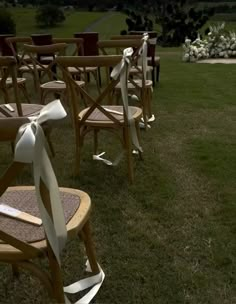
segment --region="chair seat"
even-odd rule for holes
[[[138,66],[138,70],[136,67],[131,67],[130,72],[130,74],[133,74],[140,73],[140,69],[142,72],[142,67],[140,66]],[[148,73],[152,71],[153,69],[153,67],[151,66],[147,66],[146,72]]]
[[[82,227],[89,215],[91,205],[89,196],[84,192],[79,190],[68,188],[60,188],[60,195],[64,211],[68,234],[69,237],[75,236]],[[35,247],[42,250],[46,250],[46,241],[43,226],[38,226],[12,218],[0,214],[0,230],[1,230],[20,240],[30,244]],[[9,187],[0,199],[0,204],[3,203],[19,210],[30,214],[37,217],[41,217],[39,211],[36,198],[35,189],[33,186],[18,186],[16,187]],[[9,245],[4,244],[4,242],[0,241],[0,260],[7,260],[5,261],[13,260],[17,257],[19,259],[24,259],[24,253]]]
[[[86,121],[85,124],[90,124],[98,126],[101,126],[112,127],[115,123],[111,120],[104,114],[98,109],[96,108],[90,115]],[[109,113],[122,123],[124,122],[123,111],[123,106],[105,106],[103,107],[107,110],[112,112]],[[142,115],[142,109],[138,107],[129,106],[130,111],[133,119],[137,119],[141,117]],[[84,110],[79,113],[79,119],[83,119],[82,118],[86,113],[89,109],[90,108],[85,108]],[[120,113],[120,114],[111,113],[113,112],[111,111],[116,111]]]
[[[42,89],[55,90],[64,90],[66,89],[66,85],[64,81],[56,80],[55,81],[51,81],[40,85],[40,86]],[[83,81],[76,81],[76,83],[80,86],[84,86],[85,84],[85,82]]]
[[[26,80],[25,78],[17,78],[17,84],[23,84],[27,81]],[[6,83],[7,86],[12,86],[13,83],[12,78],[7,78]],[[0,78],[0,82],[1,80],[3,78]]]
[[[142,80],[140,79],[135,79],[134,81],[141,90],[142,87]],[[153,83],[152,80],[146,80],[145,87],[147,88],[151,88]],[[136,89],[135,85],[130,82],[128,82],[128,90],[131,89]],[[115,89],[119,89],[120,91],[121,87],[120,83],[118,83],[115,88]]]
[[[22,72],[30,72],[34,70],[34,68],[33,64],[28,64],[30,65],[24,65],[19,68],[19,71]],[[39,71],[43,71],[45,67],[46,69],[47,67],[47,65],[43,65],[43,67],[39,65],[36,65],[36,69]]]
[[[160,65],[160,57],[159,56],[155,56],[154,58],[154,62],[155,66]],[[153,63],[152,62],[152,58],[150,57],[147,58],[148,64],[148,65],[152,65]]]
[[[76,74],[85,72],[88,73],[97,71],[98,68],[96,67],[85,67],[85,69],[82,68],[70,67],[69,66],[68,71],[72,74]]]
[[[35,104],[23,104],[23,103],[21,104],[23,115],[23,117],[25,117],[37,115],[44,106],[43,105]],[[1,113],[0,111],[0,118],[11,117],[18,117],[18,115],[17,108],[15,103],[9,103],[9,104],[14,110],[15,111],[11,111],[4,106],[6,105],[2,104],[0,106],[2,111]],[[4,112],[7,114],[5,116],[2,112]]]

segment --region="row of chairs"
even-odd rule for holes
[[[129,125],[128,121],[124,121],[124,114],[121,106],[112,102],[111,97],[118,96],[117,101],[121,94],[121,86],[118,81],[115,86],[111,86],[110,92],[106,93],[97,85],[99,98],[97,103],[89,91],[85,81],[79,80],[81,73],[86,72],[87,68],[98,70],[102,67],[106,69],[106,79],[104,83],[108,84],[110,80],[108,68],[113,66],[112,62],[107,61],[112,48],[115,49],[116,54],[127,47],[131,47],[135,49],[134,55],[132,60],[131,77],[129,77],[128,88],[130,95],[137,94],[138,105],[140,110],[136,111],[137,116],[135,119],[138,125],[142,115],[144,123],[144,127],[148,127],[148,121],[152,116],[151,106],[152,92],[152,81],[147,79],[142,70],[142,66],[138,65],[140,55],[140,51],[143,45],[143,39],[129,39],[125,40],[109,40],[99,41],[98,45],[104,56],[61,56],[68,46],[66,43],[59,43],[46,46],[24,45],[24,51],[22,55],[22,65],[18,66],[18,70],[23,67],[34,73],[36,81],[41,93],[41,105],[35,104],[21,104],[16,96],[16,103],[8,103],[0,106],[1,113],[10,117],[18,115],[21,116],[36,115],[44,103],[49,93],[58,93],[66,95],[65,98],[72,110],[73,124],[75,128],[77,153],[76,154],[77,173],[79,172],[80,156],[84,136],[92,130],[94,133],[94,142],[97,143],[98,129],[104,128],[113,131],[122,124]],[[98,104],[106,95],[110,98],[108,98],[108,105],[116,108],[109,109],[115,114],[115,122],[112,114],[97,116],[98,112],[97,113],[91,103]],[[131,153],[131,145],[127,143],[127,138],[121,136],[123,146],[125,150],[129,150],[127,154],[129,178],[133,182],[132,156]],[[89,121],[89,115],[85,114],[85,119],[82,119],[80,115],[81,108],[78,104],[81,96],[84,104],[92,109],[93,113],[97,119],[94,118]],[[53,54],[50,63],[45,65],[41,63],[39,58],[46,57],[47,54]],[[2,85],[0,88],[4,88],[4,80],[9,79],[9,70],[5,69],[5,75],[1,80]],[[18,92],[18,80],[15,76],[14,91]],[[51,67],[56,66],[60,73],[55,73]],[[53,148],[49,136],[50,132],[48,132],[48,141],[53,152]],[[98,148],[95,144],[94,155],[98,155]],[[42,80],[46,75],[49,81],[42,83]],[[70,89],[76,87],[76,91],[72,94]],[[81,115],[83,116],[87,110],[82,110]],[[136,132],[139,133],[139,129],[136,124]],[[77,38],[67,38],[67,42],[71,39],[79,39]],[[12,107],[13,112],[9,110],[9,106]],[[107,107],[103,112],[109,112]],[[68,75],[64,73],[66,67]],[[66,60],[67,67],[63,61]],[[92,114],[91,109],[88,113]],[[53,77],[57,77],[56,81]],[[123,136],[126,133],[122,132]]]
[[[147,83],[143,72],[145,61],[142,56],[144,44],[144,40],[135,40],[135,47],[123,50],[123,55],[110,55],[109,52],[100,56],[57,56],[47,64],[45,64],[47,72],[58,79],[53,81],[64,81],[66,90],[66,99],[70,101],[74,126],[76,134],[76,157],[78,166],[84,138],[87,134],[92,132],[94,136],[94,154],[98,154],[98,134],[101,129],[117,134],[121,140],[123,149],[126,154],[130,181],[133,181],[132,147],[134,143],[139,152],[139,156],[142,157],[142,150],[139,145],[140,136],[139,131],[139,125],[144,111],[146,98],[140,97],[141,107],[127,105],[129,84],[138,88],[137,74],[141,76],[142,87]],[[22,267],[29,270],[39,278],[51,296],[58,303],[66,303],[63,288],[63,280],[60,265],[49,241],[40,228],[21,222],[16,219],[9,219],[0,215],[0,261],[12,264],[13,273],[18,273],[18,268]],[[91,205],[89,196],[84,192],[74,189],[60,188],[60,195],[63,200],[66,216],[66,228],[69,240],[79,235],[84,242],[90,265],[94,274],[102,274],[96,259],[90,232],[89,217]],[[28,116],[36,116],[44,105],[23,104],[17,101],[19,87],[17,83],[17,60],[12,57],[0,57],[0,63],[3,73],[0,84],[6,83],[10,76],[16,99],[16,104],[8,103],[0,107],[0,140],[14,140],[19,126],[23,123],[28,122]],[[7,203],[12,207],[31,213],[36,203],[34,187],[8,187],[11,182],[22,170],[25,164],[14,161],[0,180],[0,203]],[[105,77],[99,92],[81,84],[69,69],[73,66],[80,73],[89,66],[104,69],[101,74]],[[66,44],[61,43],[48,46],[41,46],[40,50],[44,53],[33,53],[34,46],[30,45],[26,46],[29,61],[26,65],[32,64],[33,70],[42,76],[43,70],[38,72],[37,65],[43,65],[39,60],[37,55],[50,54],[53,47],[65,48]],[[40,194],[43,203],[55,226],[58,219],[53,218],[51,197],[44,181],[40,179],[39,184]],[[43,258],[49,261],[49,273],[32,261],[36,258]],[[121,91],[123,103],[119,105],[111,105],[116,90]],[[79,110],[81,100],[88,104],[83,110]],[[135,66],[136,71],[132,74],[130,66]],[[56,73],[51,69],[54,64],[56,65]],[[107,46],[107,42],[103,42],[104,52]],[[51,126],[43,125],[44,131]],[[32,111],[36,105],[39,109]],[[123,43],[119,40],[119,48]],[[131,39],[128,44],[130,48]],[[29,111],[28,107],[33,107]],[[13,108],[12,112],[9,106]]]

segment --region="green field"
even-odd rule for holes
[[[46,29],[37,28],[35,21],[35,9],[31,9],[29,8],[25,9],[19,8],[11,8],[11,12],[15,21],[16,21],[16,25],[17,35],[20,36],[27,35],[35,33],[43,33],[48,32],[52,33],[56,37],[72,37],[74,33],[80,31],[84,31],[88,25],[94,22],[98,19],[102,17],[105,13],[97,12],[92,12],[88,13],[88,12],[71,11],[66,13],[66,20],[61,26],[52,28]]]
[[[91,197],[93,209],[91,220],[95,239],[98,259],[106,274],[106,279],[94,302],[100,304],[232,304],[236,303],[236,156],[236,103],[235,99],[236,93],[235,83],[236,65],[225,65],[191,64],[181,62],[181,52],[179,48],[174,49],[161,49],[161,66],[160,83],[155,87],[153,97],[153,111],[156,117],[151,129],[141,134],[142,144],[144,151],[144,161],[135,161],[135,181],[133,185],[128,184],[126,176],[126,164],[124,160],[115,168],[107,167],[102,162],[92,162],[92,139],[86,140],[81,165],[81,175],[75,179],[72,174],[74,163],[74,136],[69,117],[53,129],[52,138],[57,155],[52,161],[60,186],[72,187],[87,191]],[[18,279],[13,279],[9,266],[0,265],[0,303],[5,304],[50,304],[45,288],[25,271]],[[64,281],[68,284],[83,276],[84,253],[78,241],[71,241],[63,255]],[[119,26],[114,23],[114,19],[108,19],[97,28],[104,38],[117,32]],[[0,151],[0,173],[11,159],[11,146],[1,142]],[[119,146],[107,136],[101,136],[101,150],[115,154]],[[32,184],[31,169],[25,171],[16,183]],[[120,15],[116,15],[117,20],[123,21]],[[65,30],[62,26],[61,37]]]

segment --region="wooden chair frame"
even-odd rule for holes
[[[57,81],[56,66],[55,60],[56,56],[65,54],[66,49],[68,45],[65,43],[56,43],[58,44],[53,44],[45,46],[28,45],[24,45],[24,53],[30,57],[32,63],[35,76],[37,90],[40,94],[40,103],[44,105],[46,97],[50,93],[57,93],[61,94],[61,93],[65,92],[65,85],[59,83],[56,87],[54,85],[44,88],[43,84]],[[51,60],[49,64],[45,65],[41,63],[40,58],[41,56],[49,54],[49,53],[53,55],[53,59]],[[28,65],[30,69],[31,65]]]
[[[63,287],[63,281],[60,267],[52,249],[47,239],[31,243],[24,242],[1,230],[0,231],[0,262],[8,263],[12,265],[13,274],[19,274],[19,268],[21,267],[29,271],[38,278],[45,287],[51,298],[55,299],[57,303],[65,303]],[[78,190],[66,188],[60,188],[60,191],[72,193],[80,197],[80,206],[72,218],[67,224],[68,238],[71,239],[80,236],[83,240],[91,267],[93,273],[96,274],[99,272],[99,268],[96,259],[93,243],[91,238],[91,234],[89,221],[89,217],[91,209],[91,204],[89,196],[84,192]],[[28,190],[32,191],[35,188],[30,186],[7,187],[22,170],[25,166],[25,164],[17,162],[13,162],[11,166],[7,169],[5,173],[0,179],[0,196],[6,191],[18,191],[20,195],[22,190],[26,191]],[[51,203],[48,190],[42,180],[40,180],[40,190],[44,205],[49,215],[51,216]],[[38,265],[31,260],[37,258],[43,258],[48,260],[49,272],[42,269],[41,265]],[[12,124],[11,126],[12,134],[17,132]],[[0,140],[2,139],[0,134]]]
[[[121,107],[122,111],[121,115],[122,119],[119,119],[112,114],[113,106],[103,106],[102,103],[107,96],[110,104],[112,96],[115,87],[118,83],[120,79],[114,80],[109,78],[108,83],[97,98],[92,97],[86,90],[87,89],[78,86],[68,71],[68,67],[74,66],[82,68],[86,68],[88,66],[96,66],[100,68],[104,67],[107,70],[119,63],[123,56],[116,56],[118,55],[111,56],[105,55],[107,56],[96,56],[74,57],[57,57],[56,61],[58,65],[62,70],[67,87],[69,88],[72,111],[74,119],[74,124],[76,139],[76,173],[78,173],[79,169],[81,149],[82,148],[85,135],[92,131],[94,135],[94,154],[98,154],[98,133],[101,129],[115,133],[120,140],[126,153],[127,157],[129,178],[132,183],[133,179],[133,171],[132,156],[129,125],[128,118],[124,106]],[[78,98],[78,91],[83,98],[91,104],[88,108],[80,112]],[[94,113],[96,109],[107,118],[93,122],[89,121],[90,115]],[[139,132],[138,124],[142,114],[141,108],[139,110],[135,120],[137,132]]]

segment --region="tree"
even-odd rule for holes
[[[0,13],[0,34],[15,34],[16,32],[16,25],[12,16],[9,11],[3,8],[1,8]]]
[[[65,20],[65,16],[63,10],[59,8],[59,7],[55,5],[48,4],[39,7],[36,13],[36,22],[39,26],[44,27],[52,27],[57,25]]]
[[[208,20],[210,16],[214,15],[214,9],[210,8],[200,9],[194,9],[193,3],[198,1],[190,0],[137,0],[135,3],[135,7],[139,8],[138,14],[141,16],[152,16],[157,24],[160,24],[161,28],[161,33],[159,37],[159,41],[162,45],[167,46],[177,46],[184,42],[186,36],[191,39],[197,38],[197,33]],[[130,5],[134,8],[134,5],[132,5],[133,0],[131,0]]]

